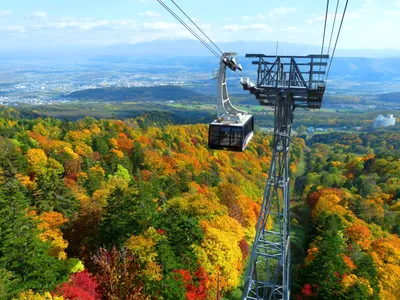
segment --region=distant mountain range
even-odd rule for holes
[[[181,39],[173,40],[159,39],[149,42],[134,44],[122,44],[110,46],[104,50],[117,55],[150,55],[173,56],[211,56],[210,52],[197,40]],[[248,53],[276,54],[276,41],[235,41],[233,42],[217,43],[217,46],[224,51],[232,51],[237,52],[243,56]],[[367,49],[337,49],[336,56],[339,57],[400,57],[400,49],[385,49],[381,50]],[[321,47],[313,45],[292,43],[280,43],[278,46],[278,54],[283,55],[300,55],[317,54],[321,52]]]
[[[174,40],[160,39],[149,42],[134,44],[122,44],[105,47],[87,48],[71,48],[59,50],[51,49],[41,51],[5,53],[0,48],[0,62],[10,63],[12,61],[32,63],[44,67],[49,60],[49,64],[68,65],[83,69],[101,71],[108,70],[142,74],[146,75],[152,73],[173,75],[177,74],[187,74],[190,82],[190,75],[195,73],[210,74],[218,65],[218,60],[202,45],[198,41],[179,39]],[[339,49],[332,65],[329,87],[330,91],[354,94],[393,92],[400,90],[400,50],[389,49],[385,50],[369,50]],[[246,74],[254,78],[256,77],[256,66],[251,65],[251,59],[245,59],[244,55],[248,53],[255,53],[274,54],[276,50],[276,42],[268,41],[237,41],[217,44],[223,51],[237,51],[240,55],[240,62],[243,66]],[[300,55],[317,54],[321,51],[318,46],[302,44],[280,43],[278,53],[282,55]],[[232,88],[241,89],[240,84],[231,84]],[[201,90],[206,85],[200,84]]]
[[[9,52],[5,52],[0,49],[0,60],[14,58],[23,58],[27,59],[35,57],[46,58],[66,57],[85,58],[101,56],[152,56],[156,57],[187,56],[197,57],[202,56],[211,56],[210,52],[197,40],[185,39],[156,39],[156,40],[134,44],[118,44],[110,46],[97,47],[67,47],[36,50],[24,50]],[[224,51],[233,51],[237,52],[241,55],[248,53],[276,54],[276,41],[236,41],[232,42],[216,43]],[[375,58],[390,57],[400,57],[400,49],[353,49],[337,48],[336,57],[371,57]],[[278,50],[279,55],[298,55],[317,54],[321,52],[320,46],[294,43],[280,43]]]

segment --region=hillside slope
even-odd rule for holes
[[[136,294],[143,298],[186,299],[215,299],[218,285],[221,294],[233,293],[240,283],[240,279],[254,234],[270,156],[270,137],[258,133],[244,154],[207,150],[207,125],[197,125],[153,127],[142,128],[146,121],[140,118],[121,121],[86,118],[77,122],[64,122],[53,119],[21,120],[16,111],[8,109],[0,120],[0,142],[8,151],[2,153],[1,166],[1,189],[7,193],[7,186],[14,185],[21,191],[19,202],[21,212],[28,211],[28,220],[37,220],[38,231],[43,226],[52,230],[53,234],[37,235],[49,248],[48,257],[62,263],[79,257],[104,298],[139,299],[126,296]],[[13,281],[7,283],[8,291],[16,296],[23,290],[32,289],[37,292],[54,291],[66,298],[68,294],[60,283],[66,280],[69,271],[64,271],[61,278],[45,283],[39,277],[36,283]],[[26,257],[11,265],[6,254],[1,254],[0,267],[17,279],[33,275],[15,266],[26,262]],[[301,154],[305,143],[299,143],[296,153]],[[5,231],[8,224],[0,224]],[[0,241],[0,249],[7,246]],[[112,286],[120,286],[117,291]]]
[[[207,125],[156,126],[158,121],[144,117],[122,120],[96,120],[88,117],[74,123],[53,119],[22,119],[14,109],[3,108],[0,112],[0,272],[0,291],[8,297],[22,297],[50,292],[68,299],[77,293],[85,299],[214,299],[218,293],[226,299],[241,299],[241,276],[247,264],[250,244],[253,239],[271,153],[271,136],[257,133],[245,153],[207,150]],[[317,137],[327,144],[315,144],[308,150],[303,140],[295,138],[292,148],[291,172],[299,176],[304,168],[309,171],[296,181],[296,193],[292,197],[292,247],[295,261],[293,293],[302,299],[397,299],[400,280],[399,206],[400,154],[397,148],[400,138],[397,133],[386,136],[329,134]]]
[[[399,148],[400,134],[396,133],[380,135],[366,134],[347,134],[339,133],[314,137],[308,163],[309,173],[305,176],[303,196],[306,204],[303,208],[303,212],[308,210],[310,215],[297,213],[298,220],[307,220],[300,226],[295,225],[299,231],[303,225],[303,234],[308,233],[308,243],[304,244],[306,250],[304,260],[298,264],[296,269],[294,291],[300,299],[398,299],[400,295],[400,180],[400,155]]]

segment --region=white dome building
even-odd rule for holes
[[[378,115],[378,117],[374,120],[373,127],[373,128],[380,127],[386,127],[395,125],[396,119],[397,118],[394,118],[392,114],[390,114],[386,117],[381,116],[383,115]]]

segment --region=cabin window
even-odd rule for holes
[[[210,136],[220,137],[219,136],[220,127],[218,126],[210,126]]]
[[[252,116],[245,125],[244,128],[244,135],[246,136],[254,130],[254,119]]]
[[[230,129],[232,128],[228,127],[221,127],[220,134],[220,145],[223,146],[230,146],[231,131]]]
[[[220,126],[210,126],[209,136],[209,140],[211,145],[219,145],[220,137]]]
[[[231,128],[231,146],[237,147],[241,147],[243,140],[242,128],[238,127],[235,127]]]

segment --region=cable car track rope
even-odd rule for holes
[[[157,0],[174,18],[178,21],[199,41],[215,56],[219,59],[220,59],[220,56],[216,50],[214,49],[208,44],[188,25],[170,8],[161,0]]]
[[[157,2],[161,5],[180,23],[200,42],[215,56],[217,57],[220,62],[221,60],[221,55],[218,54],[219,51],[222,55],[224,53],[223,52],[205,33],[180,7],[175,1],[171,0],[172,3],[187,17],[190,21],[205,37],[215,48],[215,49],[210,45],[183,20],[166,4],[161,0],[157,0]],[[242,71],[237,70],[233,72],[240,77],[250,77],[247,75]]]
[[[332,41],[336,24],[336,23],[340,1],[341,0],[337,0],[333,23],[330,38],[327,54],[330,56],[329,63],[327,63],[324,67],[325,78],[322,79],[325,83],[328,79],[331,68],[331,67],[336,50],[338,41],[340,36],[343,23],[347,9],[349,0],[346,0],[346,2],[342,16],[340,25],[336,38],[335,44],[332,53],[332,55],[330,55],[331,45],[332,47]],[[322,44],[322,49],[321,54],[323,54],[326,30],[326,26],[329,16],[329,0],[327,0],[326,12],[325,17],[324,32]],[[316,127],[316,123],[320,120],[320,109],[317,114],[317,116],[314,122],[314,128]],[[320,80],[320,75],[318,75],[318,80]],[[328,66],[328,71],[326,72],[327,68]],[[320,69],[321,71],[321,67],[320,65]]]
[[[337,14],[339,6],[340,0],[337,0],[337,3],[335,13],[334,20],[331,32],[330,40],[328,49],[327,53],[329,54],[330,52],[332,40],[335,27],[336,24]],[[325,68],[326,70],[326,67]]]
[[[344,19],[347,9],[349,0],[346,0],[346,2],[344,10],[341,21],[338,33],[337,35],[335,44],[332,55],[330,59],[329,68],[328,66],[328,71],[326,74],[325,80],[327,80],[329,76],[333,59],[334,57],[337,45],[341,32],[342,27]]]
[[[175,1],[171,0],[172,3],[183,13],[200,32],[210,41],[215,48],[219,50],[219,52],[223,53],[223,51],[210,39],[196,23],[180,8],[179,5],[176,4]]]
[[[321,56],[323,55],[324,51],[325,42],[326,30],[327,23],[328,19],[329,5],[329,0],[327,0],[326,10],[325,15],[324,29],[323,34],[322,44],[321,51]],[[319,73],[321,70],[322,65],[320,64],[319,68]],[[320,79],[320,74],[321,76],[320,72],[318,75],[318,82]],[[322,57],[319,62],[322,63]]]

